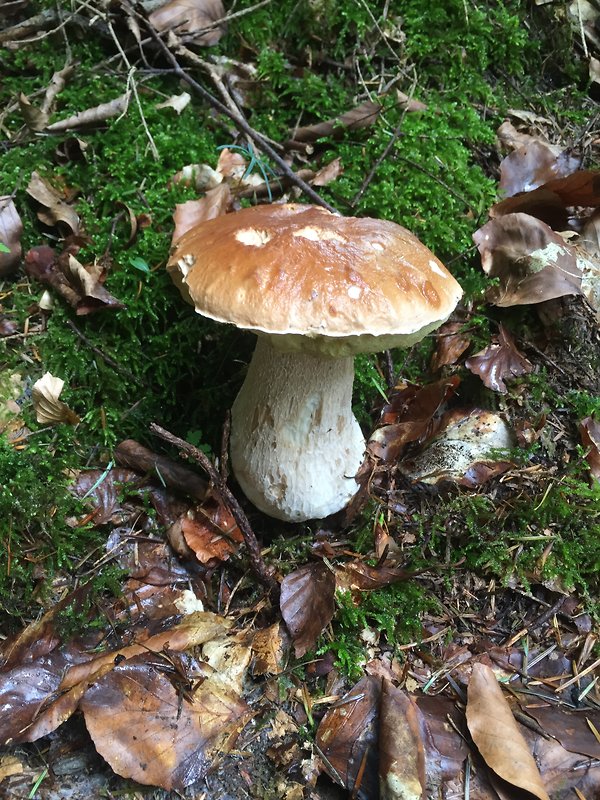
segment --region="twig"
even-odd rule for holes
[[[251,127],[242,115],[235,113],[222,103],[200,84],[191,77],[181,66],[169,48],[158,34],[154,30],[149,24],[148,30],[172,66],[171,72],[184,81],[197,93],[218,111],[232,120],[238,129],[250,137],[257,146],[261,150],[272,159],[283,173],[290,181],[301,189],[303,193],[315,203],[334,213],[338,213],[336,209],[328,203],[304,181],[298,177],[285,161],[264,138],[261,134]]]
[[[72,321],[68,319],[66,319],[67,324],[71,329],[84,343],[90,349],[110,366],[111,366],[122,375],[139,385],[146,385],[146,382],[138,378],[132,373],[124,368],[116,361],[104,353],[101,349],[94,345]]]
[[[372,181],[377,171],[382,163],[387,157],[401,134],[401,129],[404,122],[404,114],[401,121],[394,131],[382,153],[377,159],[372,168],[362,183],[359,189],[350,202],[350,205],[353,209]]]
[[[169,458],[165,456],[158,455],[134,440],[128,439],[121,442],[115,450],[114,455],[116,460],[120,465],[139,472],[147,473],[174,489],[200,501],[204,501],[207,497],[208,489],[206,481],[194,472]]]
[[[213,486],[228,507],[241,531],[248,549],[253,570],[261,582],[269,591],[274,598],[279,595],[279,586],[272,573],[267,567],[262,556],[260,546],[245,514],[233,494],[208,457],[199,449],[169,432],[155,423],[150,423],[151,432],[176,447],[188,457],[197,462],[208,475]]]

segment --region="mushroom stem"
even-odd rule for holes
[[[267,338],[260,337],[244,383],[232,407],[231,462],[234,473],[245,494],[259,509],[276,518],[289,521],[300,521],[328,516],[344,507],[358,489],[355,476],[363,460],[365,442],[359,425],[352,412],[353,359],[320,357],[311,354],[283,352],[273,347]]]

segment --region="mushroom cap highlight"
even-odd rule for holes
[[[342,217],[317,206],[297,204],[273,204],[247,208],[200,223],[185,233],[176,243],[167,267],[185,299],[194,303],[198,314],[270,337],[273,345],[285,350],[306,350],[325,355],[348,355],[413,344],[448,318],[463,293],[458,283],[438,259],[410,231],[390,221],[367,218]]]

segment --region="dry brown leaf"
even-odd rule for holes
[[[341,157],[337,157],[321,168],[310,182],[313,186],[326,186],[338,178],[343,172],[343,167],[341,161]]]
[[[500,147],[506,150],[516,150],[524,146],[528,146],[536,142],[541,142],[544,144],[548,144],[545,140],[541,140],[540,137],[523,132],[517,129],[509,120],[505,120],[499,127],[496,132]]]
[[[174,214],[175,227],[172,238],[172,246],[180,239],[185,232],[200,223],[226,213],[230,210],[232,202],[232,196],[230,188],[226,182],[221,184],[207,191],[204,197],[198,200],[193,200],[177,205]],[[177,266],[172,264],[167,266],[172,278]]]
[[[486,387],[503,394],[508,391],[504,381],[512,377],[528,374],[533,370],[533,366],[517,349],[512,337],[506,328],[500,323],[497,343],[492,343],[483,351],[465,360],[465,367],[480,377]]]
[[[232,626],[231,621],[214,613],[198,611],[184,617],[181,622],[169,629],[152,636],[141,643],[137,643],[99,655],[82,664],[76,664],[65,671],[60,686],[61,690],[67,690],[83,681],[92,680],[96,675],[101,674],[107,665],[118,663],[151,652],[161,652],[166,645],[171,651],[180,652],[204,643],[222,634]]]
[[[8,275],[14,272],[20,265],[22,252],[21,239],[23,228],[22,222],[11,196],[0,196],[0,243],[8,248],[10,252],[0,252],[0,278]]]
[[[568,218],[565,207],[576,206],[591,208],[600,207],[600,170],[578,170],[564,177],[548,181],[538,188],[506,199],[492,206],[489,213],[490,217],[495,218],[511,213],[524,212],[543,220],[556,230],[566,230]]]
[[[540,800],[550,800],[543,783],[537,766],[491,668],[481,663],[474,663],[469,685],[466,710],[467,724],[473,740],[487,765],[505,781],[529,792]]]
[[[53,187],[35,171],[32,174],[26,192],[42,207],[37,213],[38,218],[45,224],[51,226],[56,225],[66,227],[68,233],[75,234],[79,233],[79,218],[74,208],[65,201],[63,195]]]
[[[171,0],[151,13],[148,18],[149,23],[159,32],[170,30],[178,34],[186,34],[186,40],[202,46],[211,46],[217,43],[227,30],[224,22],[214,28],[214,24],[225,17],[225,11],[221,0]]]
[[[325,768],[336,783],[340,783],[350,792],[354,794],[353,789],[360,787],[360,797],[375,798],[379,795],[377,728],[377,718],[382,682],[378,676],[366,675],[333,707],[327,711],[319,725],[316,736],[316,743],[326,759]]]
[[[85,315],[102,310],[124,308],[124,305],[108,292],[103,285],[107,272],[106,268],[98,262],[87,265],[81,264],[72,253],[78,252],[80,241],[68,241],[62,253],[58,257],[53,249],[44,245],[32,249],[25,255],[25,270],[28,275],[43,284],[49,285],[67,302],[76,310],[77,315]]]
[[[399,567],[395,564],[385,563],[375,566],[371,566],[362,561],[353,560],[336,569],[336,578],[338,586],[350,589],[359,589],[364,591],[378,589],[413,577],[415,573]]]
[[[419,112],[427,110],[428,105],[412,97],[397,89],[396,92],[396,99],[400,107],[410,112]]]
[[[574,248],[544,223],[532,216],[521,213],[511,213],[488,222],[472,236],[480,252],[483,269],[488,275],[499,279],[499,284],[488,292],[489,300],[500,307],[538,303],[565,295],[580,294],[582,275]]]
[[[42,131],[46,126],[49,119],[49,115],[40,109],[32,105],[28,97],[24,94],[20,92],[18,99],[20,110],[27,127],[34,132]]]
[[[334,609],[335,576],[327,566],[321,562],[314,562],[299,568],[286,576],[281,583],[280,605],[282,616],[293,639],[296,657],[301,657],[314,646],[319,635],[333,617]]]
[[[402,690],[396,687],[388,680],[384,678],[380,704],[380,724],[379,731],[380,783],[382,800],[426,800],[425,750],[422,732],[423,724],[421,713],[413,699]]]
[[[144,784],[159,786],[167,790],[181,790],[204,776],[217,753],[227,751],[250,716],[248,706],[234,693],[208,678],[196,689],[181,696],[160,667],[160,663],[146,654],[116,667],[94,684],[85,694],[80,704],[88,730],[98,751],[116,773]]]
[[[596,480],[600,481],[600,423],[590,416],[583,419],[579,425],[579,430],[582,443],[586,451],[586,458],[592,475]]]
[[[65,119],[54,122],[46,127],[46,131],[56,133],[88,127],[94,126],[113,118],[126,114],[131,96],[131,91],[127,91],[122,95],[110,101],[77,113]]]
[[[374,124],[377,120],[382,108],[381,104],[368,100],[349,111],[338,116],[316,124],[297,128],[292,132],[293,140],[287,144],[314,142],[320,138],[338,134],[344,129],[360,129]]]
[[[63,380],[47,372],[34,383],[32,389],[32,400],[38,423],[51,425],[61,423],[76,425],[80,420],[79,416],[63,402],[58,399],[65,385]]]

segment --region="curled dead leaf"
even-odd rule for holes
[[[312,125],[296,128],[292,133],[292,139],[285,144],[292,149],[295,143],[305,144],[314,142],[323,137],[334,135],[344,129],[358,129],[370,126],[376,122],[382,109],[379,103],[367,100],[354,108],[336,117]]]
[[[381,799],[386,800],[426,800],[426,760],[423,733],[423,724],[422,715],[415,701],[404,691],[396,687],[388,680],[384,679],[382,689],[380,708],[380,725],[379,738]]]
[[[561,151],[550,145],[535,139],[520,147],[504,158],[500,166],[500,177],[499,188],[505,196],[510,197],[521,192],[529,192],[557,178],[565,177],[577,170],[580,165],[580,159],[574,157],[565,151]]]
[[[64,423],[74,425],[80,421],[80,417],[63,402],[58,399],[65,385],[63,380],[47,372],[35,382],[32,388],[32,400],[38,422],[42,424],[53,424]]]
[[[55,133],[95,126],[110,119],[126,114],[131,96],[131,91],[128,91],[110,101],[77,113],[65,119],[57,121],[47,126],[46,130],[50,132]]]
[[[65,201],[64,196],[34,170],[27,188],[27,194],[35,200],[41,207],[37,213],[38,218],[46,225],[66,228],[68,233],[79,234],[79,218],[74,208]]]

